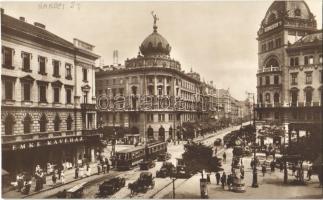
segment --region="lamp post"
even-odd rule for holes
[[[258,185],[257,178],[256,157],[256,149],[257,147],[256,142],[256,138],[255,136],[253,147],[254,153],[253,151],[254,155],[254,158],[253,173],[252,187],[256,188],[260,187]],[[252,94],[253,104],[253,123],[255,134],[256,136],[256,132],[255,115],[255,104],[254,93],[246,93],[248,94],[248,98],[250,98]]]

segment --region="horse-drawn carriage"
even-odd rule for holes
[[[116,177],[104,182],[99,186],[99,193],[98,191],[97,196],[102,197],[106,197],[115,193],[121,189],[121,188],[125,186],[125,178]]]
[[[133,193],[145,192],[150,188],[154,188],[155,184],[155,182],[151,172],[141,172],[140,176],[139,177],[135,182],[131,183],[128,184],[128,187],[131,191],[131,195],[135,194]]]

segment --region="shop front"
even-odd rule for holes
[[[40,165],[42,169],[47,169],[47,162],[54,166],[62,165],[67,168],[72,168],[79,158],[83,159],[85,155],[85,138],[82,136],[72,136],[63,138],[40,140],[19,142],[6,144],[2,144],[2,168],[6,170],[11,174],[15,174],[18,172],[23,171],[32,173],[37,165]]]

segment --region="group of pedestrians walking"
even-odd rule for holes
[[[99,175],[101,172],[105,174],[105,173],[109,173],[110,167],[110,166],[109,162],[107,158],[106,157],[103,161],[103,159],[98,161],[97,164],[97,170]]]

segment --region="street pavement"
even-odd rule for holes
[[[246,192],[242,193],[236,193],[228,190],[228,188],[222,189],[221,185],[216,185],[215,173],[211,174],[211,184],[208,184],[208,194],[210,199],[216,199],[214,198],[224,199],[228,198],[232,199],[239,198],[261,199],[280,198],[286,199],[289,198],[314,198],[323,199],[323,193],[322,188],[319,187],[319,182],[317,176],[313,175],[311,181],[307,181],[307,185],[295,185],[291,183],[296,179],[294,178],[289,170],[288,176],[289,180],[289,184],[285,185],[283,183],[283,172],[280,172],[279,169],[275,169],[275,172],[268,172],[263,176],[259,166],[258,171],[258,180],[259,188],[252,188],[252,170],[250,166],[251,157],[243,158],[243,163],[245,167],[245,177],[244,179]],[[176,198],[185,199],[197,199],[201,198],[200,193],[200,185],[199,181],[202,175],[198,174],[175,188],[176,194]],[[228,176],[231,172],[232,149],[230,148],[225,150],[227,157],[227,161],[223,165],[224,170]],[[167,199],[172,198],[172,187],[155,197],[158,198],[165,198]]]

